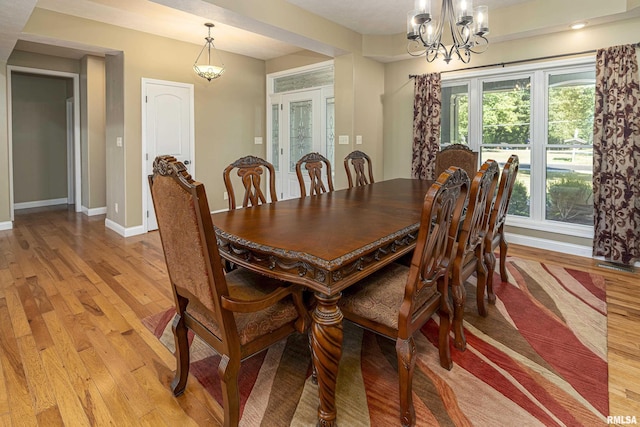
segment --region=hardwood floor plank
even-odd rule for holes
[[[43,317],[51,334],[54,339],[56,350],[69,375],[69,380],[79,399],[89,420],[91,425],[99,426],[116,425],[110,414],[106,404],[94,383],[92,375],[88,370],[76,349],[72,338],[55,312],[51,312],[43,315]]]
[[[68,373],[58,355],[55,348],[48,348],[40,352],[41,357],[57,401],[60,412],[63,418],[69,424],[76,426],[90,426],[90,423],[82,405],[71,384]]]
[[[117,385],[106,366],[93,348],[89,348],[80,352],[80,356],[91,375],[97,388],[102,398],[105,402],[114,421],[116,426],[136,426],[139,418],[135,415],[128,398]],[[140,399],[145,396],[139,396]]]
[[[41,413],[57,406],[57,403],[46,371],[40,356],[39,350],[33,337],[29,335],[17,338],[17,342],[21,357],[22,364],[32,400],[33,409],[37,415]]]

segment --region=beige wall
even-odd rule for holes
[[[67,78],[13,72],[11,77],[12,95],[12,139],[13,185],[14,203],[37,202],[67,198],[67,139],[66,116]]]
[[[105,101],[106,107],[105,118],[106,186],[107,218],[118,224],[125,224],[126,208],[125,197],[126,193],[125,170],[126,165],[123,147],[118,147],[114,141],[125,134],[125,108],[124,101],[125,97],[124,72],[124,54],[121,52],[105,56],[105,74],[106,78],[105,91]],[[115,203],[124,208],[115,212]]]
[[[82,169],[82,201],[83,207],[89,209],[102,208],[106,206],[106,185],[105,114],[106,103],[105,94],[105,62],[103,58],[92,56],[84,56],[81,61],[80,85],[81,113],[81,147]]]
[[[8,134],[7,99],[7,94],[6,90],[7,84],[7,64],[0,61],[0,229],[10,228],[8,225],[11,220],[10,201],[9,175],[10,167],[9,169]]]
[[[414,81],[408,75],[440,71],[449,71],[466,67],[458,61],[452,61],[449,66],[440,60],[429,65],[423,57],[385,64],[384,122],[384,178],[410,177],[412,134],[413,100]],[[640,17],[620,22],[588,27],[578,32],[564,32],[499,43],[491,44],[485,53],[473,56],[471,66],[477,66],[554,55],[591,50],[615,45],[638,42],[640,37]],[[543,238],[587,246],[591,246],[591,239],[587,239],[531,230],[508,227],[508,231],[529,236]]]
[[[190,67],[202,46],[194,45],[99,23],[36,8],[26,26],[25,31],[58,39],[75,41],[123,52],[124,146],[114,163],[109,157],[107,168],[114,168],[110,173],[124,175],[124,199],[119,208],[125,207],[125,218],[112,217],[112,206],[108,206],[107,217],[125,228],[140,226],[142,222],[142,193],[141,110],[141,78],[147,78],[195,84],[195,110],[196,178],[207,185],[211,209],[219,209],[225,207],[221,174],[224,167],[240,155],[253,154],[264,156],[264,146],[254,146],[253,141],[254,136],[264,136],[265,75],[265,65],[263,61],[225,52],[220,52],[227,70],[222,78],[209,83],[194,74]],[[106,139],[107,152],[116,143],[112,136]],[[120,198],[121,194],[109,194],[114,198]],[[111,75],[106,75],[108,86]]]
[[[332,60],[333,58],[328,56],[306,50],[302,50],[293,54],[283,56],[271,60],[267,60],[265,64],[265,70],[266,74],[269,74],[306,66],[326,61]]]
[[[79,74],[80,72],[80,62],[75,59],[58,57],[54,56],[16,50],[14,50],[11,54],[8,61],[8,65],[19,66],[38,69],[42,69]]]

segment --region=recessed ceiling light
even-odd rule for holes
[[[578,22],[571,25],[571,29],[576,30],[581,29],[585,27],[587,23],[585,22]]]

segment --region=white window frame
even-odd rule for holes
[[[530,217],[508,216],[505,224],[510,226],[587,238],[593,238],[593,226],[574,224],[545,219],[546,178],[546,163],[548,107],[548,74],[560,72],[577,72],[595,69],[595,56],[578,58],[482,70],[451,72],[442,75],[442,88],[466,84],[469,89],[469,135],[468,146],[475,151],[480,151],[482,138],[482,83],[488,81],[503,80],[531,77],[531,95],[530,142],[528,146],[531,150],[531,181],[530,198],[531,204]]]

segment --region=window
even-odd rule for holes
[[[519,155],[520,167],[509,208],[509,224],[524,227],[585,237],[591,236],[593,217],[592,196],[593,120],[595,85],[595,69],[593,61],[582,59],[485,71],[451,78],[443,74],[441,137],[441,145],[452,143],[464,143],[480,153],[480,160],[495,159],[502,167],[511,154]]]

